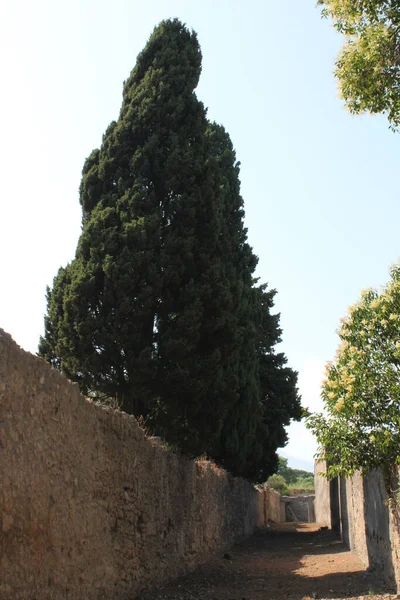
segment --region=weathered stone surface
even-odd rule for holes
[[[285,516],[285,522],[295,522],[310,523],[315,522],[314,495],[305,495],[303,496],[282,496],[281,501],[284,505],[283,509]]]
[[[316,511],[321,520],[316,519],[331,526],[331,514],[336,511],[336,504],[339,504],[340,528],[342,539],[348,544],[349,548],[357,554],[364,567],[379,572],[389,584],[395,584],[400,590],[400,538],[398,518],[395,511],[391,510],[381,470],[374,470],[364,478],[359,471],[352,478],[341,478],[336,483],[337,499],[334,494],[328,494],[329,482],[318,485],[319,476],[315,478],[316,490]],[[320,469],[326,469],[325,463],[320,463]]]
[[[330,483],[324,475],[326,474],[326,462],[319,462],[315,461],[314,470],[315,496],[315,516],[316,522],[324,526],[331,528],[331,517],[330,494]]]
[[[281,509],[280,507],[281,503],[281,497],[279,493],[275,490],[267,486],[263,486],[264,498],[264,516],[265,522],[272,521],[277,523],[282,521],[281,514],[280,515]]]
[[[165,450],[159,440],[147,438],[134,417],[98,406],[81,396],[77,387],[42,360],[20,349],[7,334],[0,330],[0,599],[5,600],[69,600],[132,599],[139,590],[183,573],[241,537],[252,533],[255,527],[264,523],[266,512],[265,495],[243,480],[233,478],[210,462],[189,460],[182,456]]]

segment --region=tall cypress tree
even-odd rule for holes
[[[285,445],[287,438],[285,427],[293,419],[300,420],[301,408],[297,387],[297,374],[286,366],[286,357],[280,353],[276,354],[274,348],[281,340],[281,330],[279,326],[279,315],[270,314],[274,304],[275,290],[267,290],[267,285],[258,285],[254,273],[258,261],[247,241],[247,231],[244,226],[243,200],[240,194],[239,167],[230,138],[224,128],[215,124],[210,125],[208,136],[210,144],[208,154],[217,166],[216,170],[220,200],[220,209],[223,213],[223,232],[221,239],[225,273],[229,274],[234,305],[231,315],[233,325],[235,354],[230,366],[230,376],[235,378],[236,393],[232,403],[226,409],[221,432],[210,453],[230,471],[257,481],[263,481],[276,470],[278,465],[277,448]]]
[[[185,209],[193,214],[191,245],[191,261],[182,267],[182,277],[176,278],[177,267],[176,256],[188,231],[186,220],[182,232],[171,227],[165,246],[163,261],[169,274],[163,294],[164,302],[160,310],[158,323],[159,379],[162,383],[161,408],[154,417],[157,424],[165,420],[164,436],[194,454],[200,450],[213,453],[213,444],[218,442],[228,409],[234,406],[239,396],[241,363],[241,353],[246,342],[245,328],[241,326],[240,319],[244,297],[252,287],[252,276],[257,260],[247,242],[247,233],[243,223],[243,202],[239,190],[238,166],[231,141],[223,128],[214,123],[207,125],[204,143],[204,166],[201,195],[185,198]],[[175,247],[177,252],[170,251]]]
[[[194,93],[201,72],[201,54],[196,35],[175,19],[162,22],[154,31],[124,86],[122,107],[118,120],[109,125],[100,148],[93,151],[84,165],[79,196],[83,211],[82,232],[74,260],[56,276],[52,290],[48,290],[48,310],[45,320],[45,334],[40,343],[39,353],[72,379],[79,382],[84,393],[117,398],[124,411],[144,416],[150,428],[191,455],[207,452],[236,473],[257,479],[261,472],[260,462],[275,454],[275,441],[267,414],[282,427],[282,415],[266,408],[264,373],[272,387],[279,370],[269,355],[280,334],[276,319],[269,314],[271,294],[256,286],[253,274],[258,261],[247,242],[242,199],[240,195],[239,168],[229,136],[222,127],[208,122],[204,107]],[[291,390],[297,405],[287,413],[296,418],[299,404],[293,377]],[[260,341],[269,326],[269,345]],[[268,444],[262,437],[269,434]]]
[[[157,332],[156,327],[165,270],[161,260],[166,232],[171,222],[172,208],[184,182],[191,185],[199,177],[202,166],[203,140],[206,121],[204,108],[193,93],[201,71],[201,55],[196,36],[175,20],[161,23],[154,31],[124,87],[122,108],[117,122],[112,122],[105,133],[101,148],[92,152],[84,166],[80,192],[80,200],[83,212],[83,229],[74,261],[56,277],[53,291],[49,293],[49,305],[45,337],[40,346],[40,353],[53,361],[53,356],[60,357],[63,371],[72,379],[79,381],[84,392],[99,392],[107,396],[116,395],[123,408],[136,414],[146,414],[149,399],[155,394],[150,381],[156,379]],[[50,348],[48,330],[52,331],[53,344]]]

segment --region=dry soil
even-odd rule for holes
[[[191,573],[155,590],[140,595],[140,600],[305,600],[316,598],[322,600],[344,599],[349,600],[386,600],[400,597],[392,592],[380,579],[377,573],[365,571],[356,556],[350,552],[334,534],[313,524],[288,524],[276,525],[273,524],[257,531],[255,535],[199,567]]]

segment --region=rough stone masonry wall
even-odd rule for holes
[[[400,548],[399,525],[395,523],[394,514],[390,509],[383,476],[381,470],[375,470],[363,478],[359,472],[352,478],[340,480],[341,521],[344,539],[348,541],[349,547],[357,553],[364,565],[380,572],[389,583],[393,583],[400,589]],[[348,531],[346,539],[346,521]]]
[[[315,498],[315,518],[317,523],[330,528],[332,527],[332,521],[330,497],[330,483],[324,476],[326,473],[326,462],[319,462],[315,461],[314,470]]]
[[[340,532],[343,540],[357,555],[365,568],[370,568],[370,562],[367,543],[366,530],[366,504],[364,494],[364,482],[361,475],[358,471],[352,478],[339,478],[339,495]]]
[[[338,511],[341,535],[344,542],[357,554],[365,568],[371,568],[379,571],[384,577],[388,583],[394,584],[400,590],[400,544],[399,523],[394,519],[394,514],[390,509],[381,470],[374,470],[366,478],[357,473],[351,478],[341,478],[336,482],[328,482],[324,479],[318,483],[321,479],[317,474],[315,479],[316,487],[316,511],[319,516],[323,515],[324,520],[319,521],[329,525],[335,519],[334,515],[339,505]],[[337,490],[337,495],[328,492],[330,483],[335,485],[330,489]],[[325,463],[320,463],[319,471],[324,471],[326,467]],[[328,513],[334,513],[331,518]]]
[[[268,521],[279,522],[281,521],[280,514],[280,508],[281,498],[280,493],[268,486],[263,486],[262,490],[264,497],[264,521],[267,522]]]
[[[195,462],[163,449],[157,440],[148,439],[133,417],[97,406],[81,396],[77,387],[42,360],[20,349],[7,334],[0,330],[0,599],[5,600],[101,600],[131,600],[139,590],[180,574],[241,537],[247,535],[264,522],[265,503],[263,494],[244,480],[235,479],[208,462]]]
[[[281,501],[284,505],[285,522],[297,522],[308,523],[315,522],[314,503],[314,496],[308,495],[303,496],[282,496]]]

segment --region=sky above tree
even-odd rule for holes
[[[78,190],[84,158],[101,143],[101,136],[110,121],[118,116],[123,84],[155,25],[164,18],[177,17],[198,32],[203,56],[203,69],[197,94],[209,109],[207,117],[223,124],[230,133],[241,167],[241,180],[250,242],[259,258],[258,276],[278,291],[275,302],[283,330],[282,350],[287,354],[290,365],[298,370],[304,405],[313,410],[320,409],[319,388],[325,362],[332,359],[337,343],[335,332],[341,317],[365,287],[382,285],[388,278],[389,267],[400,255],[397,231],[400,210],[395,176],[399,154],[399,138],[389,130],[385,117],[351,117],[343,108],[332,73],[334,61],[343,40],[308,0],[282,0],[278,3],[253,0],[244,4],[236,0],[189,2],[176,0],[122,1],[53,2],[46,0],[14,2],[7,0],[0,6],[0,47],[2,54],[2,92],[0,103],[2,141],[0,148],[2,187],[0,206],[0,271],[3,291],[0,297],[0,325],[24,348],[35,353],[43,325],[46,284],[51,284],[59,266],[73,259],[81,224]],[[310,461],[316,445],[301,423],[290,427],[290,441],[284,453]]]

